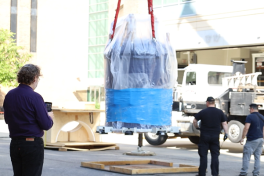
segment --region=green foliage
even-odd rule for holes
[[[0,29],[0,84],[1,84],[5,86],[17,86],[18,84],[16,80],[17,73],[19,69],[20,68],[31,58],[31,54],[23,52],[22,47],[16,45],[15,40],[12,38],[14,34],[8,30],[4,29]]]
[[[97,101],[95,105],[95,109],[100,109],[100,103]]]

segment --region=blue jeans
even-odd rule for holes
[[[240,172],[241,175],[246,175],[247,173],[250,160],[252,154],[254,154],[255,161],[254,166],[253,175],[259,175],[260,165],[260,157],[262,153],[263,142],[263,138],[260,138],[255,140],[249,141],[247,141],[244,147],[243,152],[243,161],[242,168]]]
[[[219,143],[219,134],[214,134],[216,135],[210,134],[201,134],[200,137],[200,141],[198,147],[198,152],[200,156],[200,157],[199,176],[205,176],[207,167],[207,158],[208,150],[210,150],[211,156],[211,174],[214,175],[218,175],[219,173],[219,160],[218,158],[220,153],[219,152],[220,148]]]
[[[44,157],[44,147],[42,138],[35,138],[34,141],[26,141],[25,138],[23,139],[12,139],[10,145],[10,155],[12,163],[14,174],[14,176],[41,176],[42,172]]]

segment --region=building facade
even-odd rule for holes
[[[78,101],[74,93],[78,89],[82,89],[83,86],[86,87],[82,82],[88,78],[88,63],[89,11],[89,2],[86,0],[79,0],[73,3],[71,0],[58,0],[54,1],[50,0],[0,0],[0,28],[8,29],[15,33],[15,38],[18,45],[24,47],[25,51],[33,53],[33,57],[29,62],[40,66],[42,70],[43,75],[36,90],[38,92],[43,96],[44,100],[54,102],[54,106],[63,106],[67,102],[74,102]],[[2,88],[2,95],[6,93],[7,89]]]
[[[103,87],[104,79],[104,60],[103,53],[105,45],[108,41],[111,22],[114,20],[115,12],[118,0],[79,0],[75,1],[67,0],[0,0],[0,28],[9,29],[16,34],[15,38],[18,45],[23,46],[26,51],[31,52],[34,56],[30,62],[40,65],[42,69],[43,75],[39,84],[37,91],[43,95],[45,101],[49,101],[54,102],[54,105],[62,106],[67,102],[76,102],[80,100],[75,96],[76,90],[88,90],[88,94],[86,101],[90,101],[94,100],[89,95],[100,96],[96,93],[89,91],[89,87],[97,85]],[[261,60],[261,55],[264,51],[264,25],[262,21],[264,18],[264,5],[263,0],[235,0],[231,1],[225,0],[153,0],[154,6],[154,14],[164,25],[166,29],[170,34],[172,43],[177,54],[179,68],[183,68],[192,63],[204,64],[231,65],[231,60],[239,60],[243,59],[247,61],[246,69],[247,73],[259,71],[256,67],[256,60]],[[147,0],[122,0],[119,17],[124,16],[130,13],[147,14]],[[179,77],[178,82],[181,83],[181,74],[179,71]],[[253,57],[254,54],[261,54],[257,57]]]

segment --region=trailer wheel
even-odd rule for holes
[[[151,133],[144,133],[145,138],[148,143],[152,145],[160,145],[166,142],[167,138],[168,138],[167,134],[163,135],[158,135]]]
[[[199,144],[200,138],[199,136],[190,136],[188,137],[191,142],[197,145]]]
[[[228,125],[228,137],[230,141],[234,143],[238,143],[241,140],[244,127],[244,126],[241,122],[233,120],[229,122]]]

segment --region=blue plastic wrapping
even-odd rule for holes
[[[104,52],[105,60],[105,77],[106,99],[106,125],[119,129],[123,127],[134,128],[148,129],[152,127],[164,127],[170,126],[171,122],[172,98],[172,89],[177,79],[177,69],[176,52],[173,48],[170,43],[169,35],[165,33],[157,20],[155,22],[156,39],[152,39],[150,15],[139,15],[129,14],[128,16],[118,19],[114,38],[108,42]]]

